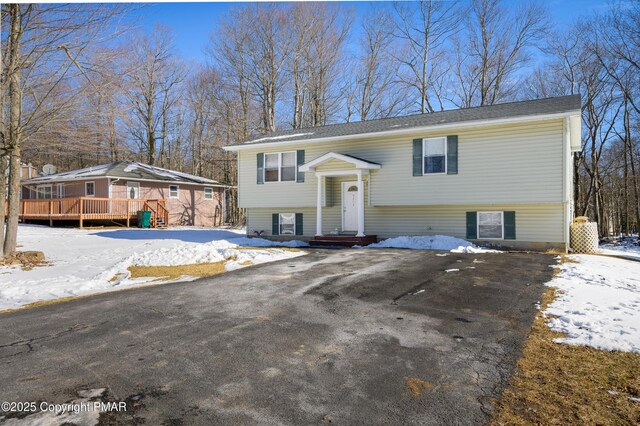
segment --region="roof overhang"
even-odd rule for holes
[[[494,125],[522,123],[536,121],[544,121],[558,119],[563,119],[568,117],[581,115],[581,110],[580,109],[560,113],[546,114],[537,114],[526,116],[493,119],[473,120],[468,121],[397,129],[378,132],[371,132],[347,135],[306,139],[295,139],[283,141],[252,143],[233,145],[223,147],[224,150],[232,152],[251,149],[259,149],[263,147],[277,147],[304,144],[308,144],[325,143],[338,141],[366,139],[373,137],[383,137],[406,136],[421,133],[454,129],[462,129],[482,127]]]
[[[357,169],[380,169],[381,165],[377,163],[371,162],[365,160],[342,154],[333,152],[329,152],[311,161],[300,166],[299,170],[303,172],[314,172],[316,168],[329,161],[334,160],[338,160],[353,165]]]
[[[223,187],[227,188],[234,187],[233,185],[227,185],[217,182],[213,183],[205,183],[182,181],[173,181],[149,179],[106,175],[97,175],[95,176],[90,176],[70,178],[63,178],[63,177],[44,180],[38,180],[42,178],[37,178],[21,181],[21,185],[45,185],[49,184],[70,182],[89,181],[93,181],[101,179],[109,179],[125,181],[131,181],[150,182],[171,184],[172,185],[177,184],[202,186],[211,187]]]

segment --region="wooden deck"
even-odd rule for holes
[[[79,226],[83,226],[84,221],[95,220],[124,220],[129,227],[131,219],[137,219],[137,211],[151,211],[151,227],[167,227],[169,220],[169,212],[166,207],[166,199],[121,199],[86,197],[72,198],[25,200],[20,201],[20,220],[48,220],[51,226],[55,220],[66,220],[79,221]],[[5,200],[5,212],[8,206]]]

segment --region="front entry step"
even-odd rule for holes
[[[330,246],[351,247],[355,245],[364,246],[378,242],[377,241],[377,235],[369,235],[362,237],[358,237],[354,235],[324,235],[314,237],[314,239],[309,241],[310,246]]]

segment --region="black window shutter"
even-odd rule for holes
[[[301,213],[295,213],[295,235],[303,235],[303,214]]]
[[[280,222],[278,213],[273,213],[272,216],[272,235],[279,235]]]
[[[516,211],[506,211],[503,213],[504,219],[504,239],[511,240],[516,240]]]
[[[413,139],[413,176],[423,176],[423,169],[422,165],[423,159],[423,139]]]
[[[466,236],[467,239],[477,239],[477,212],[466,212],[466,225],[467,229]]]
[[[458,135],[451,135],[447,137],[447,174],[458,174]]]
[[[264,182],[264,153],[258,153],[257,156],[257,184],[263,184]]]
[[[304,182],[305,173],[299,170],[300,166],[304,164],[305,162],[305,151],[303,150],[297,150],[297,182]]]

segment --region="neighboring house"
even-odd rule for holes
[[[153,226],[178,225],[190,225],[209,226],[223,224],[224,218],[226,189],[230,187],[210,179],[130,161],[117,162],[29,179],[22,182],[22,197],[21,216],[23,220],[79,220],[81,225],[88,220],[115,220],[124,221],[128,224],[135,218],[138,210],[149,210],[153,212]]]
[[[38,170],[30,162],[29,164],[21,163],[20,166],[20,179],[21,181],[33,178],[39,176]],[[5,179],[5,184],[8,191],[9,176],[7,175]],[[8,158],[5,158],[5,167],[9,168],[9,163]],[[7,192],[4,196],[8,196]]]
[[[39,174],[37,168],[32,165],[31,163],[25,164],[26,163],[21,163],[21,181],[31,179],[39,176]]]
[[[568,96],[368,121],[275,132],[247,142],[224,148],[238,153],[238,177],[239,207],[246,208],[248,236],[261,231],[276,238],[314,239],[320,242],[339,239],[336,233],[385,238],[403,235],[445,234],[500,246],[528,249],[567,248],[572,217],[572,153],[581,150],[581,104],[579,95]]]

